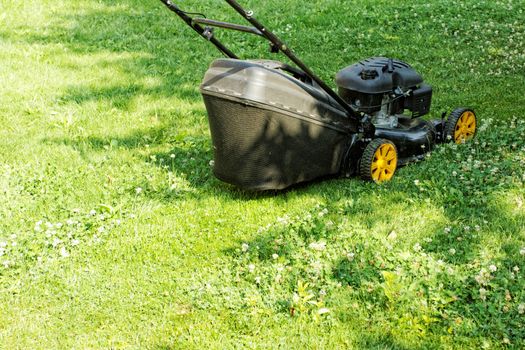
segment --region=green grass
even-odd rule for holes
[[[157,1],[63,1],[1,1],[0,10],[0,348],[146,348],[150,349],[309,348],[408,349],[525,348],[525,148],[524,135],[525,3],[518,1],[409,1],[402,4],[391,1],[243,1],[263,23],[276,31],[314,71],[331,83],[336,71],[362,58],[381,54],[409,61],[434,88],[433,117],[462,105],[476,109],[481,125],[476,141],[464,146],[441,145],[426,161],[400,169],[392,182],[379,186],[356,179],[329,179],[277,193],[246,193],[214,179],[209,163],[212,156],[206,113],[197,87],[208,65],[218,54]],[[236,33],[219,33],[242,57],[268,57],[266,44]],[[223,3],[180,2],[185,9],[209,13],[213,19],[236,20]]]

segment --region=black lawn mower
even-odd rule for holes
[[[474,137],[476,130],[476,114],[470,108],[456,108],[445,121],[445,112],[440,119],[428,121],[420,118],[430,112],[432,89],[410,65],[399,60],[383,57],[368,58],[339,71],[336,76],[337,93],[310,70],[276,35],[254,18],[252,11],[247,11],[234,0],[224,0],[252,26],[248,26],[212,20],[198,14],[186,12],[169,0],[160,0],[201,36],[210,42],[228,58],[215,60],[208,69],[200,88],[207,111],[214,154],[213,174],[221,180],[247,190],[267,190],[282,189],[298,183],[330,175],[359,176],[366,180],[378,182],[390,180],[399,166],[422,159],[436,144],[448,141],[462,143]],[[273,60],[241,60],[215,37],[214,28],[230,29],[259,36],[269,41],[271,52],[280,52],[287,56],[297,67]]]

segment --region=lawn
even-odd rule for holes
[[[519,1],[386,0],[242,1],[262,22],[279,34],[312,69],[332,85],[336,71],[368,56],[390,56],[410,62],[433,87],[432,118],[461,105],[476,109],[480,124],[475,141],[465,145],[441,144],[425,161],[401,168],[391,182],[379,186],[356,178],[334,178],[303,185],[281,192],[257,193],[243,192],[212,177],[212,155],[206,112],[197,86],[211,61],[222,56],[158,1],[62,0],[0,0],[0,349],[104,348],[127,349],[231,349],[235,348],[360,349],[484,349],[525,347],[525,23],[525,2]],[[272,57],[265,43],[243,34],[216,32],[240,57]],[[179,1],[181,8],[209,14],[212,18],[240,22],[222,1]]]

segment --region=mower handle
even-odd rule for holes
[[[228,58],[238,59],[238,56],[237,56],[219,41],[211,35],[209,35],[209,31],[193,21],[195,20],[189,16],[186,12],[182,11],[179,7],[169,0],[159,0],[167,6],[167,8],[174,12],[189,26],[201,36],[216,46],[218,50],[225,54]]]
[[[250,27],[231,23],[219,21],[203,18],[193,18],[192,21],[199,24],[210,25],[216,27],[235,30],[261,36],[265,36],[259,30],[253,27]]]
[[[339,96],[335,91],[316,75],[313,72],[306,64],[302,62],[284,42],[272,32],[254,18],[252,11],[246,11],[236,0],[224,0],[248,22],[254,26],[252,27],[246,26],[202,18],[192,18],[169,0],[161,0],[166,6],[180,17],[193,29],[200,35],[211,42],[224,54],[230,58],[237,59],[239,58],[214,37],[210,27],[203,28],[200,24],[235,30],[262,36],[269,41],[273,52],[281,52],[300,68],[302,76],[306,75],[331,97],[346,111],[349,118],[356,130],[365,131],[372,126],[369,118],[356,110]]]
[[[317,76],[313,72],[307,65],[303,63],[285,43],[253,17],[253,12],[244,10],[241,5],[234,0],[224,0],[244,18],[249,22],[257,29],[271,42],[272,46],[276,48],[284,54],[302,70],[307,75],[314,81],[348,113],[349,117],[359,124],[360,122],[360,116],[357,111],[348,104],[331,88],[322,80]]]

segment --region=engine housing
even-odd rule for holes
[[[419,117],[428,113],[430,109],[432,93],[432,87],[423,83],[423,78],[408,64],[402,61],[384,57],[372,57],[345,68],[338,72],[336,80],[340,96],[348,103],[360,111],[369,114],[379,113],[383,116],[392,116],[403,113],[406,108],[412,112],[412,118]]]

